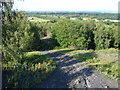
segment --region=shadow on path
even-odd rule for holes
[[[79,62],[72,57],[66,55],[59,52],[47,51],[42,51],[42,52],[51,57],[57,62],[57,69],[50,75],[49,75],[47,79],[43,81],[42,82],[39,86],[36,86],[36,88],[74,88],[72,87],[79,88],[101,88],[110,87],[114,88],[117,87],[117,83],[110,80],[106,80],[104,79],[104,75],[97,73],[99,72],[94,72],[91,68],[87,67],[80,62]],[[85,56],[87,55],[81,54],[80,53],[81,57],[81,61],[83,61],[87,59],[88,57],[89,55],[91,59],[94,57],[94,53],[87,53],[88,56],[86,58]],[[64,50],[63,52],[71,52],[71,50],[66,50],[66,51]]]
[[[46,80],[42,82],[40,86],[37,86],[37,88],[68,88],[70,87],[69,84],[72,80],[77,78],[79,76],[83,76],[81,77],[86,76],[90,76],[92,73],[92,69],[88,68],[83,68],[83,70],[80,66],[80,65],[81,64],[77,65],[78,61],[74,59],[72,58],[74,57],[67,56],[67,55],[56,52],[50,52],[44,51],[42,52],[51,57],[53,57],[53,58],[58,64],[57,63],[57,68]],[[68,52],[68,51],[69,50],[65,51]]]

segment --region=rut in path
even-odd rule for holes
[[[43,82],[39,85],[35,87],[38,88],[74,88],[72,87],[77,88],[118,88],[118,84],[117,81],[112,80],[107,78],[106,80],[105,75],[91,69],[92,68],[87,67],[73,58],[73,57],[68,56],[64,54],[59,53],[51,51],[42,51],[42,52],[51,57],[53,57],[53,61],[54,59],[57,63],[57,68],[46,80],[42,81]]]

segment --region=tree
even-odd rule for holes
[[[58,43],[63,47],[76,46],[82,47],[83,48],[94,49],[95,47],[94,42],[94,38],[93,40],[94,36],[93,31],[94,27],[94,23],[93,21],[93,26],[91,26],[90,22],[77,20],[75,21],[67,19],[66,20],[62,20],[55,24],[54,24],[52,28],[53,38],[57,39]],[[90,46],[91,45],[93,46]]]
[[[13,61],[16,62],[22,62],[20,61],[23,57],[24,51],[30,50],[32,44],[34,39],[33,37],[34,33],[31,33],[30,30],[30,25],[26,18],[25,13],[21,12],[12,12],[12,7],[11,3],[7,2],[3,2],[3,7],[4,7],[3,11],[4,15],[4,19],[3,26],[2,35],[3,47],[2,45],[3,50],[2,52],[3,58],[3,62]]]

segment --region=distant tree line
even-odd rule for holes
[[[118,14],[116,13],[106,13],[92,12],[26,12],[27,16],[41,17],[45,15],[48,15],[61,16],[73,18],[84,18],[89,17],[99,19],[105,20],[104,19],[118,20]]]

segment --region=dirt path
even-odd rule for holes
[[[80,63],[72,57],[66,55],[51,51],[41,51],[44,53],[48,55],[54,59],[57,63],[58,64],[57,67],[56,71],[53,72],[46,80],[41,83],[41,85],[35,87],[38,88],[74,88],[72,87],[77,88],[116,88],[118,87],[118,83],[116,81],[106,78],[105,79],[105,75],[91,69],[92,68],[87,67],[81,63]]]

